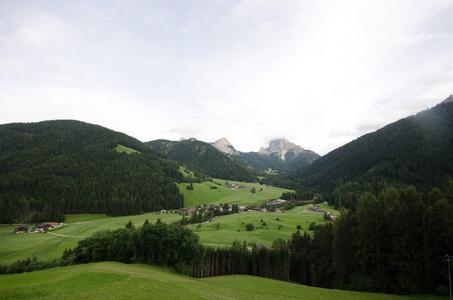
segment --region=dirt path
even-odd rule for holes
[[[253,193],[249,193],[244,195],[233,199],[225,202],[226,203],[227,203],[240,199],[245,197]]]
[[[122,217],[117,217],[105,219],[99,220],[87,221],[72,223],[65,223],[62,225],[77,225],[93,223],[98,222],[110,221],[114,219],[116,220],[119,219],[126,219],[132,217],[130,216],[126,216]],[[152,215],[152,213],[147,213],[149,214],[143,214],[146,215]],[[141,214],[140,216],[142,216]]]
[[[49,232],[46,233],[49,234],[50,234],[63,237],[76,238],[86,238],[89,236],[71,236],[60,234]]]

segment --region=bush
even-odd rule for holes
[[[301,225],[297,225],[297,229],[300,230],[302,229],[302,226]]]
[[[255,229],[255,227],[252,223],[248,223],[246,226],[246,230],[249,231],[251,231]]]

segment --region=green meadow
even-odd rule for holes
[[[74,248],[79,241],[99,230],[106,229],[115,229],[124,227],[127,222],[131,221],[136,226],[141,226],[147,218],[151,222],[156,222],[159,217],[165,222],[171,223],[178,220],[182,217],[176,214],[158,215],[154,213],[141,215],[122,217],[108,217],[104,215],[91,215],[87,214],[79,215],[68,215],[64,226],[60,228],[50,230],[48,233],[33,233],[11,234],[15,227],[9,227],[9,231],[0,234],[0,264],[9,264],[15,261],[29,257],[38,257],[38,259],[46,261],[59,260],[63,253],[64,249]],[[6,231],[5,227],[0,227],[0,229]]]
[[[276,240],[280,238],[286,240],[290,239],[293,233],[297,232],[297,225],[301,226],[301,232],[308,231],[309,223],[314,222],[317,224],[324,224],[329,221],[324,220],[323,214],[304,212],[308,205],[297,207],[284,213],[260,212],[250,211],[242,213],[218,217],[214,221],[201,224],[201,228],[197,229],[198,224],[190,225],[193,229],[200,237],[200,241],[205,244],[222,245],[230,245],[236,240],[245,241],[249,244],[256,244],[263,243],[269,246]],[[251,223],[256,227],[251,231],[246,231],[246,224]],[[329,209],[334,215],[338,215],[338,212],[329,207]]]
[[[247,205],[259,204],[271,200],[279,199],[284,192],[293,191],[291,190],[265,186],[257,183],[248,183],[232,181],[228,181],[229,184],[234,184],[243,185],[249,188],[248,190],[232,190],[227,187],[226,183],[227,181],[220,179],[213,179],[213,182],[193,183],[194,190],[187,190],[188,183],[184,183],[178,184],[180,191],[184,194],[185,204],[186,207],[210,204],[216,205],[227,202],[230,204]],[[251,189],[255,186],[256,193],[252,193]],[[210,188],[215,186],[215,189]]]
[[[419,300],[432,299],[445,299],[440,297],[424,296],[407,296],[341,291],[316,288],[258,277],[242,275],[223,276],[198,279],[178,274],[169,268],[137,264],[127,265],[114,262],[99,263],[73,266],[26,273],[1,276],[0,285],[0,299],[143,299],[340,299],[373,299],[380,300],[415,299]]]
[[[0,264],[9,264],[15,261],[29,257],[38,257],[38,259],[46,261],[59,260],[64,250],[75,247],[79,241],[99,230],[108,229],[112,230],[124,227],[127,222],[131,221],[137,227],[141,226],[147,219],[151,222],[156,222],[159,218],[168,223],[174,222],[181,219],[180,214],[171,214],[161,215],[153,213],[141,215],[120,217],[108,217],[104,215],[91,215],[87,214],[75,215],[68,215],[64,226],[45,233],[12,234],[13,226],[1,226],[2,233],[0,237]],[[303,212],[309,206],[301,206],[282,213],[248,212],[218,217],[214,221],[201,224],[201,228],[197,229],[198,223],[190,226],[200,237],[200,241],[205,244],[231,245],[233,241],[238,240],[256,244],[263,243],[271,247],[273,241],[279,238],[286,240],[290,238],[293,233],[297,231],[297,224],[302,227],[301,231],[307,231],[310,223],[324,224],[323,214]],[[252,222],[255,226],[254,231],[245,231],[245,225]],[[335,215],[339,213],[326,205]],[[265,227],[261,221],[266,223]],[[219,223],[219,229],[216,228]]]
[[[118,146],[114,149],[119,153],[126,152],[127,154],[136,153],[141,153],[138,151],[125,146],[118,144]]]

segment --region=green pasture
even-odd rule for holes
[[[127,154],[136,153],[140,153],[140,152],[131,148],[129,148],[125,146],[118,144],[118,146],[114,149],[119,153],[121,153],[126,152]]]
[[[127,265],[114,262],[105,262],[93,264],[73,266],[26,273],[1,276],[0,285],[0,299],[129,299],[273,299],[365,299],[389,300],[398,299],[445,299],[441,297],[423,296],[405,296],[367,293],[322,289],[257,277],[242,275],[223,276],[197,279],[175,273],[172,269],[168,268],[137,264]]]
[[[178,184],[180,190],[184,195],[184,199],[185,207],[210,204],[217,205],[221,203],[228,202],[229,204],[248,205],[260,204],[267,201],[281,198],[282,193],[290,191],[293,192],[292,190],[284,189],[273,187],[269,187],[256,183],[249,183],[232,181],[228,181],[229,184],[234,184],[243,185],[251,189],[245,190],[230,190],[226,185],[226,181],[221,179],[213,179],[214,182],[193,183],[194,190],[187,190],[188,183],[184,183]],[[251,190],[254,186],[257,192],[253,194]],[[220,182],[221,186],[215,184]],[[211,189],[211,187],[216,187],[216,189]]]
[[[322,213],[307,213],[302,211],[309,206],[297,207],[293,210],[288,211],[284,213],[260,212],[248,212],[218,217],[212,222],[203,223],[200,229],[196,229],[198,223],[190,226],[200,237],[200,241],[205,244],[220,245],[230,245],[236,240],[245,241],[249,244],[256,244],[263,243],[269,246],[276,240],[280,238],[286,240],[290,239],[293,233],[297,232],[297,225],[301,226],[301,232],[308,231],[309,223],[314,222],[317,224],[324,224],[329,221],[324,220]],[[255,229],[251,231],[246,231],[246,226],[249,222],[255,225]],[[335,215],[339,212],[330,209]],[[219,230],[217,230],[217,224],[219,224]]]
[[[40,260],[46,261],[59,260],[63,253],[64,249],[74,248],[79,241],[99,230],[104,229],[115,229],[123,227],[130,221],[137,227],[141,226],[147,218],[150,222],[156,222],[159,217],[165,222],[170,223],[178,220],[182,217],[176,214],[158,215],[154,213],[141,215],[121,217],[108,217],[104,215],[91,215],[87,214],[79,215],[68,215],[66,225],[60,228],[50,230],[49,233],[27,233],[15,234],[11,233],[15,227],[11,227],[8,233],[0,234],[0,264],[9,264],[21,259],[29,257],[36,257]],[[7,227],[0,227],[1,230]]]
[[[38,257],[38,259],[46,261],[59,260],[64,250],[75,247],[79,241],[99,230],[108,229],[112,230],[123,227],[130,221],[137,227],[141,226],[147,219],[151,222],[156,222],[159,217],[168,224],[182,219],[179,214],[172,214],[160,215],[153,213],[141,215],[120,217],[108,217],[104,215],[91,215],[87,214],[75,215],[68,215],[64,227],[51,230],[47,233],[29,233],[15,234],[11,233],[16,226],[1,226],[2,233],[0,237],[0,264],[9,264],[15,261],[29,257]],[[309,223],[314,222],[321,225],[326,222],[321,213],[309,213],[303,211],[309,206],[303,206],[289,210],[284,213],[277,213],[249,212],[219,217],[212,222],[205,223],[197,230],[197,224],[190,226],[200,237],[200,241],[205,244],[231,245],[236,239],[241,241],[245,240],[249,243],[264,243],[271,246],[273,241],[279,238],[287,240],[297,229],[297,225],[301,225],[301,231],[308,230]],[[245,225],[249,223],[253,223],[256,228],[252,231],[245,231]],[[266,222],[266,226],[262,226],[261,219]],[[338,212],[329,207],[334,214],[338,214]],[[217,231],[217,223],[221,224]]]

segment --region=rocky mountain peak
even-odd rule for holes
[[[232,155],[240,155],[240,153],[236,150],[234,148],[230,143],[230,142],[224,137],[211,144],[220,151],[227,154]]]
[[[299,154],[305,151],[305,149],[295,144],[290,142],[283,138],[279,139],[271,140],[268,148],[261,148],[259,152],[260,154],[265,155],[269,155],[273,153],[278,153],[279,156],[284,162],[286,153],[290,152],[291,150],[294,154],[294,158],[295,157]]]

